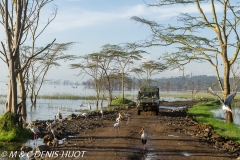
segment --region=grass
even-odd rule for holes
[[[127,104],[134,101],[132,101],[132,100],[124,98],[123,104],[122,102],[122,98],[118,98],[112,101],[112,105],[110,106],[104,107],[104,110],[114,110],[116,108],[125,109]]]
[[[58,93],[54,93],[52,94],[40,95],[39,94],[37,98],[42,99],[64,99],[75,100],[82,99],[91,100],[95,100],[95,95],[91,95],[83,96],[74,94],[60,93],[62,94]],[[136,95],[128,94],[124,94],[125,98],[132,99],[136,98]],[[116,97],[120,97],[123,95],[117,94],[113,94],[112,96],[114,100],[115,95]],[[104,98],[105,99],[107,99],[108,98],[107,93]],[[101,94],[100,97],[101,100],[103,98]]]
[[[232,140],[239,143],[240,145],[240,137],[239,132],[240,134],[240,130],[239,126],[233,123],[226,123],[226,122],[215,118],[212,112],[211,111],[212,109],[216,109],[219,108],[220,103],[219,105],[217,102],[215,102],[211,101],[213,102],[199,103],[195,105],[191,108],[189,108],[188,113],[189,114],[195,116],[198,123],[200,123],[212,126],[213,127],[215,132],[223,137],[227,137]]]
[[[43,99],[66,99],[73,100],[84,99],[89,100],[93,100],[96,98],[93,96],[81,96],[73,94],[64,94],[54,93],[50,95],[40,95],[36,98]]]

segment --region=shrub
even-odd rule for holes
[[[123,104],[122,102],[122,98],[117,98],[119,99],[116,99],[112,101],[112,105],[116,105],[127,104],[130,102],[133,102],[131,100],[124,98]]]
[[[29,129],[23,128],[19,128],[21,127],[17,125],[19,124],[15,124],[15,120],[14,122],[15,116],[10,112],[8,112],[0,116],[0,141],[11,142],[21,141],[28,137],[31,132]]]

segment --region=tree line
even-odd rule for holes
[[[221,91],[217,84],[218,84],[217,78],[215,76],[199,75],[194,76],[188,75],[185,76],[171,77],[166,78],[166,77],[150,79],[148,85],[157,86],[160,88],[160,91],[168,92],[171,91],[179,91],[183,92],[188,91],[192,91],[196,92],[203,91],[207,91],[207,89],[210,85],[214,90],[219,91]],[[147,84],[143,82],[147,81],[143,79],[139,79],[131,76],[132,77],[126,77],[125,80],[125,90],[128,91],[133,91],[137,90],[142,86]],[[89,79],[87,80],[82,82],[78,84],[80,84],[87,89],[94,89],[93,79]],[[119,83],[116,78],[112,85],[113,91],[121,91],[121,83]],[[240,83],[239,81],[235,82],[233,76],[230,80],[231,84],[236,83],[239,87]],[[233,90],[234,92],[234,88],[232,88]]]

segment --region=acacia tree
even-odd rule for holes
[[[138,77],[140,79],[145,79],[145,83],[144,81],[143,85],[148,85],[150,82],[152,76],[157,74],[167,69],[167,66],[164,64],[160,62],[157,62],[153,60],[149,60],[144,62],[137,68],[133,68],[131,71],[135,73]]]
[[[230,68],[234,63],[239,53],[240,45],[239,35],[237,27],[240,21],[239,12],[239,6],[233,6],[239,3],[228,0],[217,0],[219,1],[209,0],[161,0],[153,4],[148,4],[148,6],[162,7],[167,6],[182,5],[184,7],[195,4],[199,14],[189,14],[186,8],[186,13],[182,13],[176,17],[178,22],[176,27],[174,24],[161,25],[156,22],[134,16],[131,19],[135,21],[140,22],[149,26],[153,34],[151,39],[145,42],[144,46],[165,46],[176,45],[177,51],[173,51],[165,54],[166,59],[169,63],[174,66],[184,65],[192,61],[201,62],[199,63],[207,62],[211,64],[215,70],[219,85],[225,100],[230,93],[230,84],[229,80],[230,74]],[[226,116],[226,122],[233,122],[232,113],[227,111]],[[203,5],[211,7],[211,14],[203,10]],[[223,77],[223,83],[220,79],[220,69],[224,70]],[[222,12],[217,14],[217,6],[220,6]]]
[[[115,45],[113,45],[109,46],[109,51],[111,51],[111,56],[114,57],[115,62],[120,74],[121,74],[122,90],[122,103],[124,100],[124,96],[125,82],[125,78],[127,71],[127,70],[131,70],[129,68],[132,63],[133,65],[134,60],[139,60],[143,57],[142,56],[141,54],[146,53],[146,51],[140,50],[136,50],[136,45],[134,44],[125,44],[125,46]]]
[[[20,58],[21,64],[18,65],[20,65],[27,60],[26,58],[32,57],[37,52],[35,51],[40,51],[42,48],[41,49],[37,48],[36,47],[37,40],[44,31],[49,25],[56,17],[57,13],[57,6],[53,4],[52,13],[48,18],[46,24],[43,25],[43,27],[39,27],[40,15],[42,9],[37,10],[33,20],[26,23],[32,22],[30,26],[29,24],[28,31],[31,36],[30,35],[31,43],[31,47],[21,46],[20,52],[21,52]],[[22,109],[21,114],[22,114],[25,121],[26,116],[26,110],[27,88],[26,84],[31,84],[29,83],[23,83],[27,81],[29,82],[29,81],[25,79],[29,79],[26,75],[29,76],[32,76],[28,74],[24,74],[28,71],[30,65],[29,63],[18,75],[18,83],[19,87],[20,99]],[[36,1],[36,6],[41,7],[43,7],[47,1]],[[32,60],[28,62],[31,63],[34,61],[36,61],[37,58],[33,58],[36,60]],[[28,51],[25,49],[28,48]],[[23,74],[25,75],[24,77],[23,78]],[[35,73],[37,72],[33,72],[31,73]],[[18,67],[21,68],[21,66]],[[26,54],[28,55],[23,55]]]
[[[75,43],[74,42],[71,42],[67,43],[60,43],[62,44],[55,43],[43,52],[37,56],[31,59],[30,63],[29,64],[23,72],[23,75],[25,83],[26,88],[29,92],[31,101],[33,106],[36,106],[36,103],[37,97],[45,79],[45,77],[48,72],[52,67],[56,67],[61,66],[59,62],[59,61],[63,60],[65,61],[69,60],[73,60],[77,57],[75,56],[66,54],[66,52],[69,48],[71,46]],[[32,47],[26,46],[20,51],[23,51],[22,56],[22,60],[24,61],[30,56],[31,58],[32,54]],[[33,47],[37,50],[42,50],[42,48],[37,48]]]
[[[96,108],[98,111],[98,107],[99,101],[100,93],[103,89],[104,83],[103,79],[104,75],[104,71],[100,68],[98,64],[99,62],[99,54],[97,53],[91,53],[93,54],[83,55],[85,56],[81,56],[78,58],[82,60],[81,61],[80,63],[70,64],[70,69],[79,69],[79,74],[77,75],[83,75],[83,77],[87,75],[93,78],[94,90],[95,88],[96,94],[95,96],[96,100]]]
[[[110,46],[112,45],[107,44],[103,46],[102,45],[102,50],[99,52],[98,57],[98,65],[100,69],[102,69],[105,76],[106,77],[102,80],[106,79],[106,83],[109,96],[108,103],[108,105],[111,105],[112,99],[112,80],[114,76],[113,76],[115,69],[112,64],[113,60],[113,56],[111,54],[111,48],[110,50],[108,49],[112,47]]]
[[[0,21],[5,31],[5,43],[1,40],[2,49],[0,52],[2,54],[1,59],[5,62],[8,67],[9,75],[8,90],[6,106],[6,112],[12,113],[15,117],[14,122],[19,123],[19,116],[21,112],[21,105],[18,105],[17,96],[18,92],[17,91],[17,77],[21,77],[22,72],[29,63],[31,59],[39,54],[47,48],[52,45],[55,40],[39,51],[34,53],[33,55],[26,60],[24,64],[20,64],[20,46],[24,43],[28,36],[29,28],[34,22],[40,10],[47,4],[53,0],[32,0],[31,2],[28,0],[13,0],[15,1],[2,0],[0,3],[0,11],[1,17]],[[19,81],[21,85],[23,85],[21,81]]]

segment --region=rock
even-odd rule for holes
[[[20,150],[26,152],[26,153],[32,150],[32,148],[28,146],[22,146]]]
[[[37,147],[36,150],[38,152],[46,151],[50,151],[50,150],[49,146],[45,145],[41,145]]]

